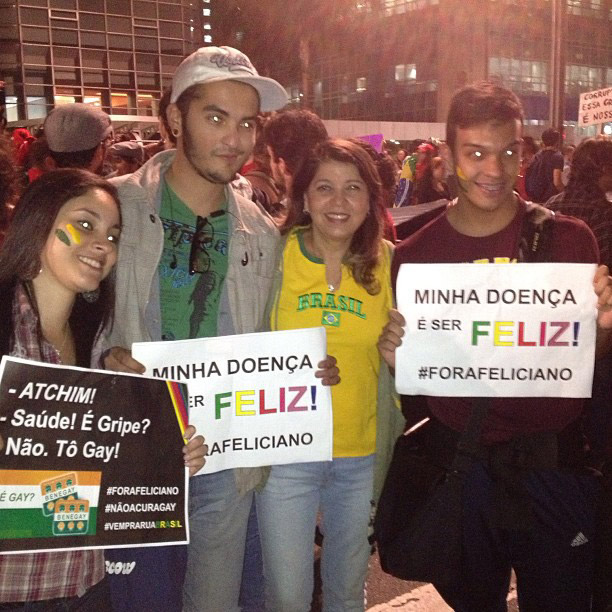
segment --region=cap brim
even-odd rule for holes
[[[267,77],[257,76],[238,76],[233,79],[250,85],[258,91],[260,99],[260,111],[267,112],[279,110],[288,104],[289,100],[287,93],[283,87],[275,80]]]
[[[208,83],[227,81],[237,81],[242,82],[251,86],[258,92],[260,101],[260,112],[269,112],[281,109],[288,104],[289,100],[288,96],[284,88],[275,80],[267,77],[236,74],[237,75],[221,75],[202,80],[200,83],[204,85]],[[173,89],[171,97],[171,103],[175,103],[188,86],[185,86],[176,96]],[[189,85],[194,85],[198,83],[192,83]]]

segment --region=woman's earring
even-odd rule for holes
[[[94,289],[96,290],[83,292],[82,291],[81,295],[84,300],[88,303],[94,303],[98,301],[100,294],[100,293],[99,289]]]
[[[178,129],[174,128],[172,129],[172,133],[175,138],[178,137],[179,133]]]

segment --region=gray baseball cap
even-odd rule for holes
[[[135,141],[124,141],[112,145],[109,150],[110,154],[123,158],[137,161],[137,162],[142,164],[144,160],[144,151],[142,143]]]
[[[227,46],[218,47],[210,46],[200,48],[183,60],[176,70],[173,79],[170,103],[175,103],[183,92],[192,85],[231,80],[242,82],[250,85],[257,90],[260,100],[260,111],[266,112],[280,109],[288,103],[288,96],[282,85],[273,79],[260,76],[246,55],[238,50]]]
[[[79,103],[56,106],[49,114],[44,121],[44,130],[50,151],[61,153],[83,151],[93,149],[112,133],[111,118],[101,110],[91,105]]]

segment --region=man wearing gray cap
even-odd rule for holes
[[[116,143],[110,147],[109,152],[115,171],[112,175],[107,175],[106,178],[117,177],[132,173],[139,169],[143,164],[145,155],[142,143],[134,140]]]
[[[117,279],[115,323],[107,339],[111,349],[104,361],[108,369],[141,373],[145,368],[131,357],[129,349],[133,342],[195,338],[254,332],[261,326],[273,272],[279,235],[272,221],[253,203],[234,193],[228,184],[251,154],[255,138],[255,122],[258,112],[279,109],[287,103],[286,93],[277,81],[259,76],[247,57],[231,47],[208,47],[199,49],[180,64],[174,76],[168,116],[170,127],[177,140],[176,149],[159,153],[131,175],[114,179],[122,204],[123,229],[116,274]],[[246,526],[253,499],[253,489],[260,481],[261,469],[235,469],[192,478],[190,488],[190,543],[184,593],[184,611],[203,610],[214,612],[237,612],[245,543]],[[180,596],[171,602],[166,593],[161,604],[158,585],[152,580],[137,591],[156,605],[133,601],[132,610],[180,610]],[[180,572],[175,564],[171,569],[178,581]]]
[[[46,118],[44,124],[44,130],[51,156],[57,168],[81,168],[99,174],[102,168],[107,146],[111,144],[112,138],[112,129],[110,117],[98,108],[87,104],[75,103],[55,107]]]

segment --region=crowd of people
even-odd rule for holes
[[[204,47],[183,60],[160,104],[160,141],[146,144],[135,133],[114,134],[108,114],[81,103],[54,107],[35,136],[21,127],[0,140],[0,306],[4,320],[1,353],[46,362],[141,374],[145,367],[130,354],[133,342],[187,339],[326,326],[328,357],[317,365],[316,376],[331,387],[333,407],[333,460],[201,473],[207,450],[204,431],[187,430],[183,461],[189,468],[189,545],[0,556],[0,610],[308,612],[313,596],[313,539],[317,528],[322,536],[322,610],[336,612],[364,610],[364,586],[371,549],[368,537],[394,440],[412,422],[410,398],[402,397],[403,417],[394,388],[395,354],[404,334],[405,319],[393,303],[401,263],[523,262],[520,237],[535,212],[553,224],[546,262],[601,264],[592,282],[598,305],[597,359],[592,400],[512,397],[492,399],[465,487],[460,582],[436,586],[447,603],[459,612],[504,611],[512,569],[516,573],[519,604],[523,611],[612,610],[612,519],[610,475],[612,306],[612,141],[597,137],[560,151],[561,137],[553,128],[542,133],[542,146],[522,134],[523,112],[518,98],[508,89],[486,82],[466,86],[452,97],[445,141],[417,141],[393,154],[355,139],[331,138],[319,116],[306,109],[284,109],[289,99],[280,83],[260,75],[244,53],[229,47]],[[427,438],[433,461],[450,464],[473,407],[470,398],[428,397],[426,410],[432,424]],[[446,201],[434,220],[397,245],[390,207]],[[131,574],[105,575],[105,561],[134,563]],[[357,311],[337,306],[351,300]]]

